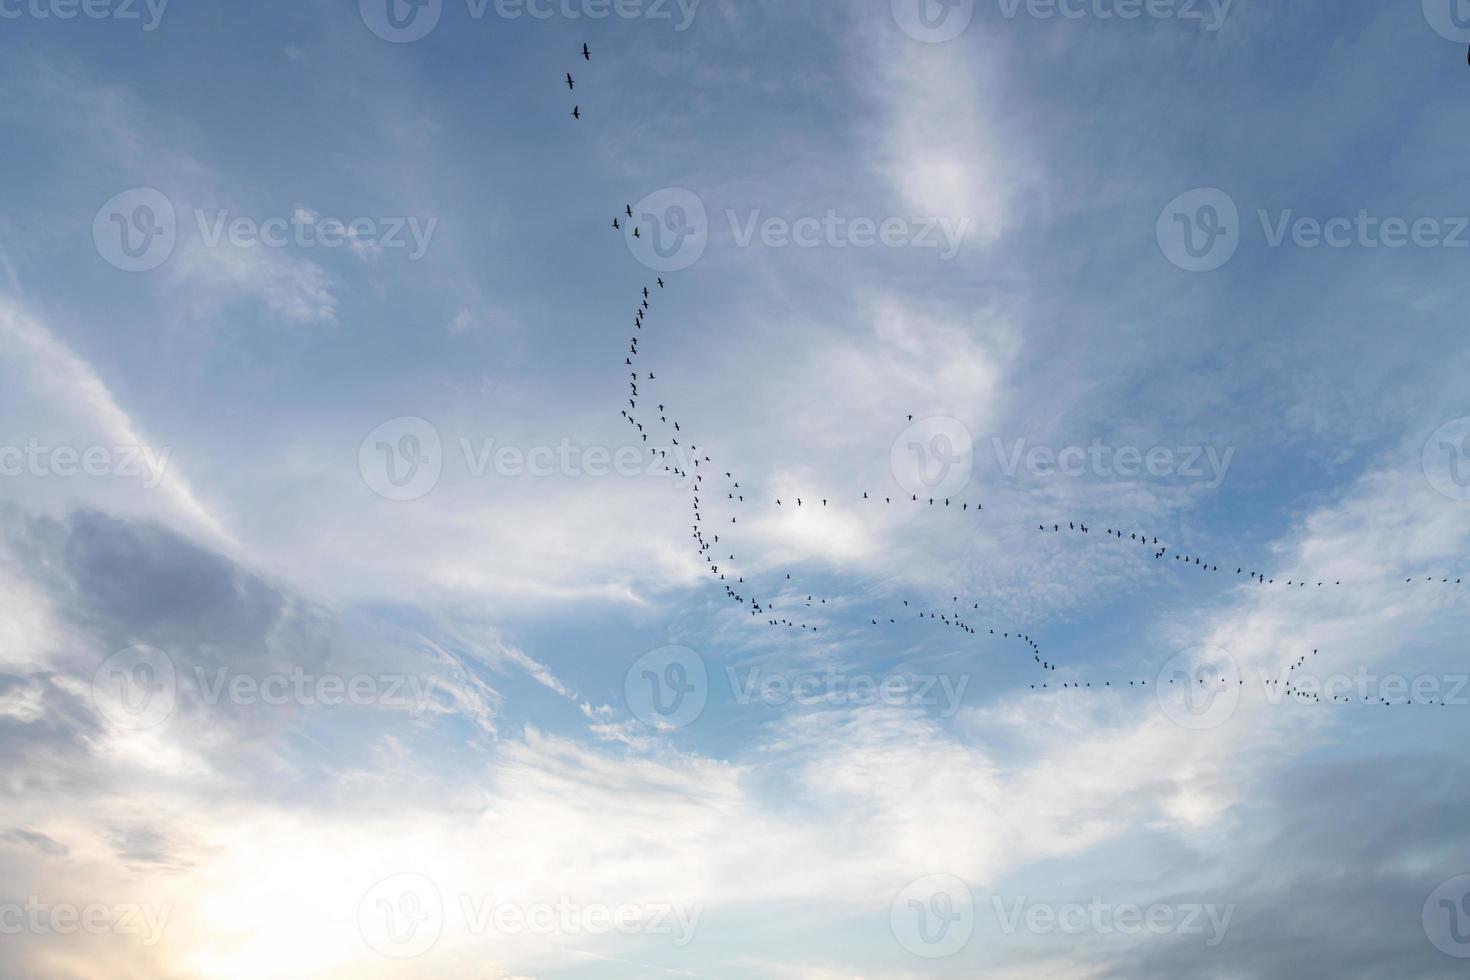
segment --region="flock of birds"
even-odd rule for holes
[[[567,72],[565,78],[569,91],[574,92],[576,85],[575,80],[571,73]],[[588,46],[585,42],[582,47],[582,56],[586,62],[590,62],[591,58],[591,53]],[[580,109],[580,105],[575,105],[570,114],[579,122],[582,117]]]
[[[741,513],[763,502],[748,493],[733,469],[717,467],[709,452],[694,444],[668,404],[656,400],[649,390],[657,378],[653,370],[640,371],[640,337],[652,314],[654,297],[668,285],[660,276],[635,295],[633,327],[624,356],[629,393],[619,415],[668,474],[679,477],[691,494],[691,539],[711,578],[719,583],[724,598],[748,611],[750,618],[768,629],[820,632],[819,622],[806,622],[802,609],[833,613],[844,603],[796,590],[789,573],[759,587],[738,570],[737,557],[729,540],[729,525],[739,526],[739,513],[731,513],[727,523],[712,524],[713,500]],[[1005,643],[1029,656],[1034,667],[1049,677],[1059,666],[1027,632],[975,622],[981,605],[953,596],[950,603],[923,609],[905,599],[891,616],[867,616],[869,629],[915,621]],[[1219,574],[1220,562],[1171,547],[1153,533],[1107,527],[1100,537],[1146,549],[1155,561],[1173,561],[1179,568]],[[1392,706],[1445,705],[1444,701],[1334,695],[1324,702],[1319,692],[1295,680],[1309,659],[1304,656],[1288,668],[1286,680],[1263,681],[1299,703],[1360,703]],[[851,503],[888,506],[899,503],[981,516],[985,509],[980,501],[896,496],[865,491],[850,494]],[[1332,588],[1343,587],[1343,580],[1294,576],[1283,581],[1241,563],[1233,574],[1262,586]],[[1033,690],[1097,691],[1149,687],[1148,680],[1090,682],[1050,680],[1030,684]],[[834,502],[830,496],[794,495],[764,500],[773,508],[826,508]],[[1075,519],[1036,525],[1042,534],[1090,536],[1095,529]],[[627,203],[611,218],[612,230],[642,238],[633,206]],[[1243,686],[1244,679],[1217,676],[1192,678],[1201,688]],[[1462,585],[1462,579],[1441,576],[1438,585]],[[564,81],[575,92],[576,79],[568,72]],[[584,43],[580,54],[590,63],[590,48]],[[571,115],[581,121],[581,105],[574,105]],[[1186,686],[1188,682],[1174,679],[1167,684]],[[1423,582],[1436,583],[1431,575]]]

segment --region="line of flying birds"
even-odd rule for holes
[[[573,75],[568,71],[565,76],[566,85],[570,91],[575,91],[576,84]],[[588,45],[584,42],[581,53],[585,62],[590,62],[591,58],[591,53]],[[581,119],[580,105],[575,105],[570,114],[577,120]]]
[[[666,403],[649,403],[647,388],[658,379],[652,370],[639,374],[639,338],[652,313],[652,290],[644,285],[634,307],[633,326],[623,363],[629,370],[627,405],[619,413],[653,457],[661,458],[663,470],[686,481],[692,497],[691,538],[710,575],[719,579],[726,599],[748,608],[750,616],[767,627],[819,632],[819,624],[803,622],[800,609],[834,610],[843,603],[803,592],[792,584],[790,573],[761,589],[735,569],[736,555],[707,521],[708,501],[724,491],[724,504],[738,510],[759,502],[754,496],[749,500],[733,470],[723,470],[723,483],[715,490],[705,485],[706,472],[718,479],[711,456],[690,441],[686,451],[679,440],[688,434]],[[895,609],[893,616],[869,616],[869,628],[917,620],[976,636],[1022,644],[1036,666],[1049,674],[1059,668],[1028,633],[974,623],[961,613],[977,613],[980,602],[963,602],[955,595],[947,607],[923,610],[903,599],[903,611]],[[1155,561],[1171,557],[1179,566],[1218,574],[1220,563],[1171,549],[1156,536],[1136,531],[1106,528],[1101,537],[1149,549]],[[1143,679],[1117,683],[1080,681],[1046,682],[1031,685],[1033,690],[1104,690],[1149,686]],[[979,501],[959,501],[949,498],[922,498],[910,492],[907,504],[964,514],[973,510],[979,517],[985,509]],[[831,498],[817,495],[771,497],[776,508],[827,508]],[[1304,691],[1288,679],[1283,690],[1298,703],[1358,703],[1356,699],[1336,696],[1325,702],[1314,691]],[[1042,533],[1091,535],[1094,530],[1085,523],[1075,520],[1037,524]],[[631,204],[612,219],[612,229],[641,238]],[[1292,576],[1284,585],[1296,588],[1342,586],[1340,578]],[[1262,585],[1277,585],[1277,579],[1241,564],[1235,574]],[[891,506],[897,498],[864,492],[850,497],[856,505],[864,501]],[[1205,688],[1229,686],[1229,680],[1222,676],[1192,678]],[[1382,698],[1364,698],[1363,704],[1433,704],[1423,701],[1392,702]],[[1442,584],[1462,585],[1462,579],[1443,576],[1437,580]],[[565,80],[569,90],[575,91],[576,79],[568,72]],[[590,63],[591,51],[585,43],[580,54]],[[663,277],[654,279],[658,291],[667,288]],[[1288,669],[1292,672],[1306,663],[1305,656]],[[579,104],[570,113],[579,121],[582,117]],[[731,513],[728,525],[738,525],[738,517]],[[1435,582],[1435,575],[1423,581]]]

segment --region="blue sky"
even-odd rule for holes
[[[1470,223],[1462,181],[1470,10],[1423,4],[961,0],[442,3],[388,8],[383,0],[233,5],[99,3],[68,19],[65,0],[1,1],[0,226],[0,973],[50,979],[209,977],[726,978],[1459,976],[1470,950],[1470,846],[1463,818],[1470,467],[1463,287]],[[679,460],[680,478],[647,466],[650,446]]]

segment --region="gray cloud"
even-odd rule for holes
[[[32,849],[45,855],[55,857],[66,857],[69,853],[69,848],[45,834],[24,829],[16,828],[0,832],[0,841]]]
[[[1357,980],[1376,980],[1383,977],[1446,978],[1465,976],[1464,963],[1441,954],[1426,938],[1420,921],[1423,904],[1435,887],[1448,878],[1470,871],[1470,825],[1464,818],[1470,803],[1470,767],[1447,759],[1395,757],[1309,768],[1300,765],[1286,770],[1270,784],[1265,800],[1251,809],[1274,830],[1262,837],[1239,833],[1240,845],[1217,865],[1234,880],[1203,895],[1179,896],[1165,901],[1230,901],[1237,906],[1227,937],[1219,947],[1208,950],[1190,936],[1157,939],[1108,963],[1102,976],[1134,979],[1243,978],[1270,980],[1318,976]]]

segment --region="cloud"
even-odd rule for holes
[[[66,846],[56,841],[44,834],[17,828],[0,832],[0,840],[16,845],[31,848],[43,854],[53,857],[65,857],[69,852]]]
[[[913,216],[971,219],[970,234],[980,246],[992,243],[1015,226],[1022,210],[1018,199],[1029,179],[1022,132],[1007,123],[993,94],[1003,89],[1000,67],[1004,57],[1001,46],[990,41],[966,45],[926,45],[909,43],[907,38],[881,23],[872,29],[872,45],[862,53],[873,66],[864,73],[880,111],[878,170],[889,182],[898,202]]]
[[[1238,910],[1225,943],[1211,951],[1183,937],[1167,937],[1105,958],[1099,976],[1137,978],[1214,977],[1226,972],[1272,980],[1311,973],[1364,980],[1389,974],[1430,978],[1460,976],[1463,968],[1428,943],[1420,921],[1421,907],[1440,882],[1466,869],[1457,865],[1470,839],[1464,823],[1466,772],[1462,764],[1444,757],[1385,756],[1352,763],[1290,764],[1267,780],[1254,808],[1266,833],[1240,837],[1231,852],[1214,855],[1211,862],[1229,877],[1211,893],[1236,904]],[[1181,895],[1171,900],[1199,900],[1200,896]]]
[[[26,385],[53,402],[88,429],[101,445],[139,449],[154,446],[120,405],[96,371],[55,336],[42,322],[27,314],[8,297],[0,293],[0,356],[24,376]],[[230,534],[199,498],[183,476],[167,466],[167,457],[155,451],[153,456],[163,460],[163,472],[152,474],[173,518],[186,527],[201,531],[218,542],[233,543]]]

